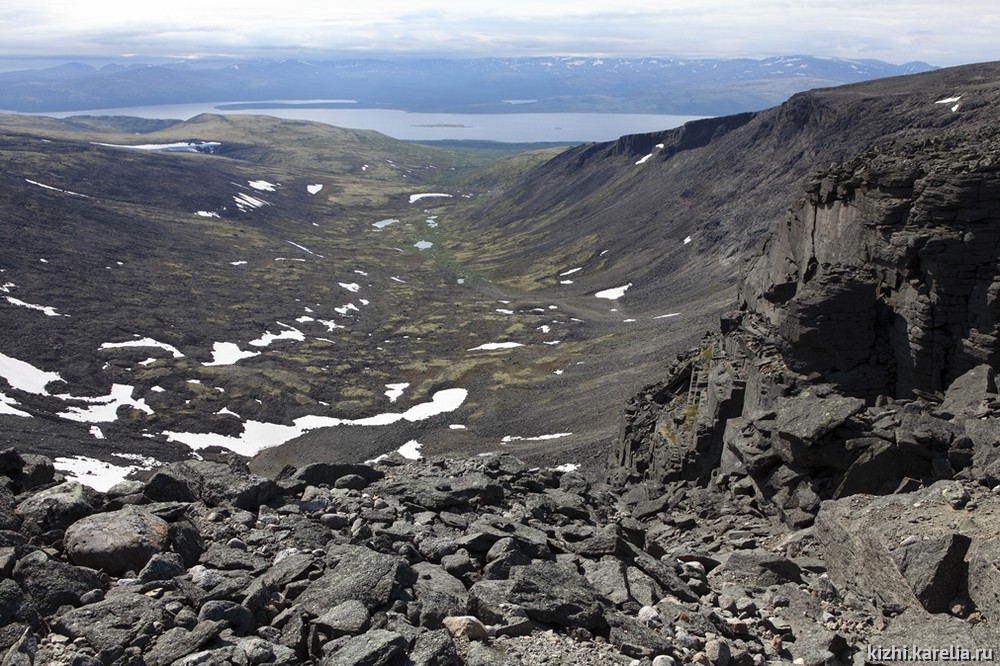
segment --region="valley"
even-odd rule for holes
[[[0,157],[3,161],[0,351],[4,378],[0,438],[57,458],[61,470],[102,467],[111,480],[143,466],[231,450],[253,457],[255,469],[273,474],[287,464],[321,461],[360,462],[396,452],[464,457],[501,449],[536,465],[578,465],[591,475],[602,475],[628,400],[719,324],[719,315],[737,305],[737,285],[748,258],[799,196],[810,173],[882,145],[992,124],[994,66],[976,65],[799,94],[775,109],[690,122],[677,129],[622,137],[615,141],[532,151],[424,146],[369,132],[262,116],[199,115],[183,123],[127,118],[5,116],[0,127]]]
[[[423,453],[473,454],[503,448],[553,463],[599,467],[618,424],[608,415],[659,362],[655,349],[687,334],[680,301],[640,309],[574,286],[583,278],[608,290],[625,283],[597,234],[573,248],[591,253],[588,261],[552,264],[548,275],[526,289],[493,279],[489,269],[469,265],[469,259],[504,252],[503,240],[488,240],[469,220],[470,212],[495,195],[483,185],[462,186],[464,176],[495,158],[401,143],[376,134],[256,117],[205,117],[136,137],[66,121],[7,117],[3,130],[4,182],[2,340],[0,371],[10,387],[3,392],[3,440],[27,442],[85,481],[108,484],[134,470],[220,446],[277,467],[295,459],[365,461],[417,442]],[[502,183],[558,152],[553,149],[497,161],[481,183]]]

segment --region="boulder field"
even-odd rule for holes
[[[812,526],[798,529],[765,510],[747,483],[705,488],[686,480],[664,486],[648,480],[619,487],[589,480],[576,472],[529,467],[506,452],[465,459],[387,460],[371,465],[312,464],[267,478],[251,474],[244,461],[227,453],[163,466],[144,481],[126,481],[102,494],[60,476],[40,455],[0,452],[0,664],[176,666],[273,664],[366,665],[716,664],[720,666],[774,663],[835,664],[870,663],[870,645],[908,645],[930,636],[972,650],[991,647],[1000,617],[998,546],[1000,497],[980,482],[951,480],[890,496],[856,495],[821,503]]]

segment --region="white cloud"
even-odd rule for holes
[[[364,3],[316,3],[312,0],[286,0],[279,6],[257,0],[175,0],[168,4],[120,2],[113,0],[67,3],[60,0],[9,0],[0,14],[5,54],[69,54],[162,56],[201,53],[295,57],[353,51],[385,52],[408,51],[520,55],[573,53],[603,55],[760,56],[803,53],[860,58],[879,58],[895,62],[919,59],[942,65],[998,59],[996,35],[1000,28],[1000,5],[982,0],[956,0],[943,9],[937,0],[913,0],[904,5],[891,0],[858,0],[795,2],[787,0],[674,0],[670,2],[633,0],[618,3],[590,0],[538,2],[534,0],[484,0],[474,3],[452,0],[370,0]]]

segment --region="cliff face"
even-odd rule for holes
[[[823,501],[861,493],[890,494],[929,485],[943,479],[968,478],[993,486],[1000,480],[1000,402],[994,376],[1000,353],[998,335],[1000,276],[1000,139],[995,132],[980,130],[870,151],[807,182],[804,196],[751,259],[740,286],[740,310],[723,317],[721,334],[709,334],[698,348],[679,356],[661,381],[646,388],[627,407],[617,447],[612,449],[613,480],[686,481],[756,496],[764,508],[797,527],[811,524]]]
[[[915,389],[933,393],[945,389],[954,379],[977,364],[996,362],[998,354],[997,330],[1000,241],[1000,171],[997,136],[981,133],[966,138],[952,137],[868,153],[811,181],[804,198],[780,225],[753,262],[741,286],[741,306],[762,315],[775,328],[782,353],[789,365],[800,374],[819,373],[848,394],[869,398],[882,394],[906,398]]]

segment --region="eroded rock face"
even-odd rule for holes
[[[914,145],[898,145],[868,153],[811,181],[804,199],[775,230],[742,282],[740,297],[743,306],[764,316],[774,328],[784,357],[793,369],[803,374],[818,372],[847,394],[872,398],[880,394],[910,398],[912,391],[939,392],[973,366],[998,360],[997,318],[1000,313],[1000,268],[995,261],[1000,254],[1000,171],[996,157],[999,139],[987,134],[969,137],[951,136]]]
[[[664,483],[685,480],[751,494],[791,526],[809,526],[823,501],[861,493],[886,494],[926,487],[941,479],[974,478],[992,486],[1000,482],[1000,410],[994,370],[1000,360],[1000,224],[1000,138],[989,132],[954,133],[917,144],[895,144],[867,153],[808,182],[805,197],[774,230],[748,268],[740,288],[740,309],[722,317],[721,334],[707,335],[699,347],[679,356],[661,381],[646,388],[627,405],[618,444],[611,452],[611,480]]]

